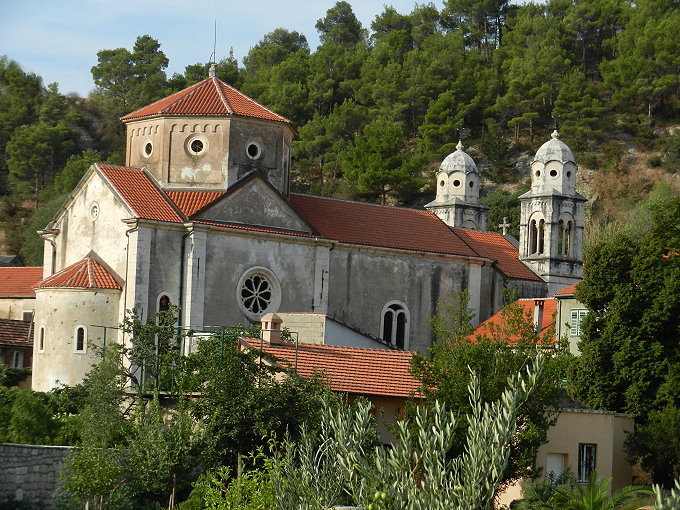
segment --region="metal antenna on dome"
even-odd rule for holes
[[[216,64],[216,18],[214,21],[214,38],[213,51],[211,55],[208,64],[212,63]]]

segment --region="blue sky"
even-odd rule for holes
[[[231,46],[239,62],[264,35],[279,27],[304,33],[312,49],[319,43],[315,24],[336,1],[288,0],[284,1],[264,0],[41,0],[0,0],[0,54],[18,62],[24,70],[41,75],[45,84],[58,82],[61,93],[75,92],[84,97],[94,86],[89,69],[97,63],[96,51],[124,47],[131,49],[137,36],[147,34],[157,39],[170,62],[167,73],[183,72],[186,65],[208,61],[213,50],[214,22],[217,21],[217,60],[226,57]],[[370,0],[349,0],[360,21],[368,28],[376,15],[383,11],[385,5],[391,5],[400,13],[410,13],[416,0]],[[432,2],[441,10],[444,1]]]

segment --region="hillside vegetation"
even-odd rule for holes
[[[541,4],[510,5],[507,0],[446,0],[441,10],[433,4],[417,4],[409,14],[386,7],[367,28],[361,25],[348,2],[337,2],[316,25],[321,44],[312,52],[304,35],[281,27],[265,35],[239,64],[232,54],[218,63],[218,76],[292,121],[300,133],[294,144],[293,189],[309,193],[418,207],[434,198],[433,171],[460,139],[477,162],[483,176],[485,201],[491,206],[489,226],[493,229],[504,215],[518,223],[517,195],[525,189],[529,158],[556,126],[581,166],[579,192],[591,198],[590,233],[609,223],[626,221],[627,211],[661,182],[677,194],[680,163],[680,129],[677,125],[680,85],[680,10],[675,0],[552,0]],[[20,254],[28,264],[41,264],[42,250],[35,230],[42,228],[93,161],[123,162],[124,128],[118,117],[207,77],[209,63],[188,64],[183,75],[166,76],[168,61],[157,40],[142,34],[132,47],[100,50],[92,74],[96,89],[88,98],[60,95],[57,84],[43,85],[40,77],[23,71],[20,64],[0,56],[0,221],[5,231],[5,252]]]

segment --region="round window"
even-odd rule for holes
[[[258,159],[261,155],[262,151],[260,145],[255,142],[249,142],[246,147],[246,152],[249,158],[253,160],[254,160]]]
[[[474,181],[470,181],[472,182],[469,182],[469,187],[472,188],[474,187]]]
[[[148,158],[152,155],[153,151],[153,146],[152,142],[148,141],[144,144],[143,149],[143,155]]]
[[[97,202],[93,202],[90,207],[90,215],[92,220],[95,221],[98,219],[99,213],[99,206]]]
[[[240,309],[249,319],[256,321],[266,314],[277,310],[279,306],[281,298],[281,294],[280,285],[275,275],[267,269],[262,267],[256,267],[247,271],[242,275],[238,285],[238,295],[237,297]]]
[[[453,181],[453,183],[454,187],[459,187],[461,185],[461,181],[456,179],[456,180]]]
[[[440,182],[440,186],[443,187],[445,186],[445,181],[443,180],[441,181]]]
[[[571,178],[571,172],[569,171],[567,171],[566,176],[567,178]]]
[[[540,177],[541,174],[540,170],[537,170],[535,173],[536,177]]]
[[[187,145],[187,150],[190,155],[197,156],[202,155],[205,151],[207,147],[207,141],[200,137],[193,137],[188,140]]]
[[[550,176],[554,178],[555,177],[557,176],[557,171],[553,169],[554,170],[550,170]]]

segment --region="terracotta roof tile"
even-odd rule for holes
[[[233,115],[263,119],[290,124],[289,120],[261,105],[248,96],[222,81],[216,78],[206,78],[200,82],[160,100],[126,115],[120,118],[124,121],[154,116],[161,116],[214,115],[218,116]]]
[[[208,191],[187,191],[189,190],[176,191],[166,190],[167,194],[183,214],[189,217],[208,204],[220,198],[226,194],[226,192]]]
[[[555,293],[556,296],[570,295],[574,295],[576,287],[580,282],[577,282]]]
[[[96,164],[97,167],[130,207],[135,215],[140,218],[166,222],[183,223],[184,219],[174,207],[173,203],[162,190],[157,187],[151,177],[139,168],[126,167],[104,164]]]
[[[122,290],[121,286],[102,264],[90,257],[87,257],[45,279],[37,285],[37,288],[82,288],[113,289]]]
[[[411,396],[419,397],[419,383],[410,373],[410,363],[414,352],[404,351],[306,344],[300,342],[297,349],[297,373],[303,377],[312,377],[317,374],[325,378],[333,391],[355,394],[407,398]],[[295,370],[296,349],[294,343],[285,343],[281,345],[263,344],[263,351],[280,359],[281,363]],[[256,339],[248,339],[245,343],[252,348],[260,349],[260,341]]]
[[[292,194],[289,201],[309,224],[324,237],[347,243],[398,249],[465,256],[478,255],[438,218],[430,212],[404,208],[385,206],[312,196]]]
[[[458,228],[451,229],[474,249],[479,256],[489,258],[495,260],[499,269],[509,278],[528,280],[541,281],[540,277],[532,271],[518,259],[518,249],[500,234],[493,232],[484,232]]]
[[[5,346],[10,346],[31,347],[33,342],[33,330],[31,321],[0,319],[0,345]]]
[[[35,297],[34,287],[42,278],[43,267],[0,267],[0,297]]]
[[[520,299],[515,302],[521,307],[524,316],[528,318],[533,319],[536,303],[536,301],[542,301],[544,306],[540,328],[540,333],[542,342],[548,344],[552,344],[556,341],[554,335],[550,338],[545,338],[548,329],[555,324],[555,313],[557,309],[557,300],[554,298],[530,298],[528,299]],[[504,327],[505,323],[502,309],[476,327],[473,336],[490,334],[496,326]],[[508,340],[515,343],[519,337],[511,336]]]

